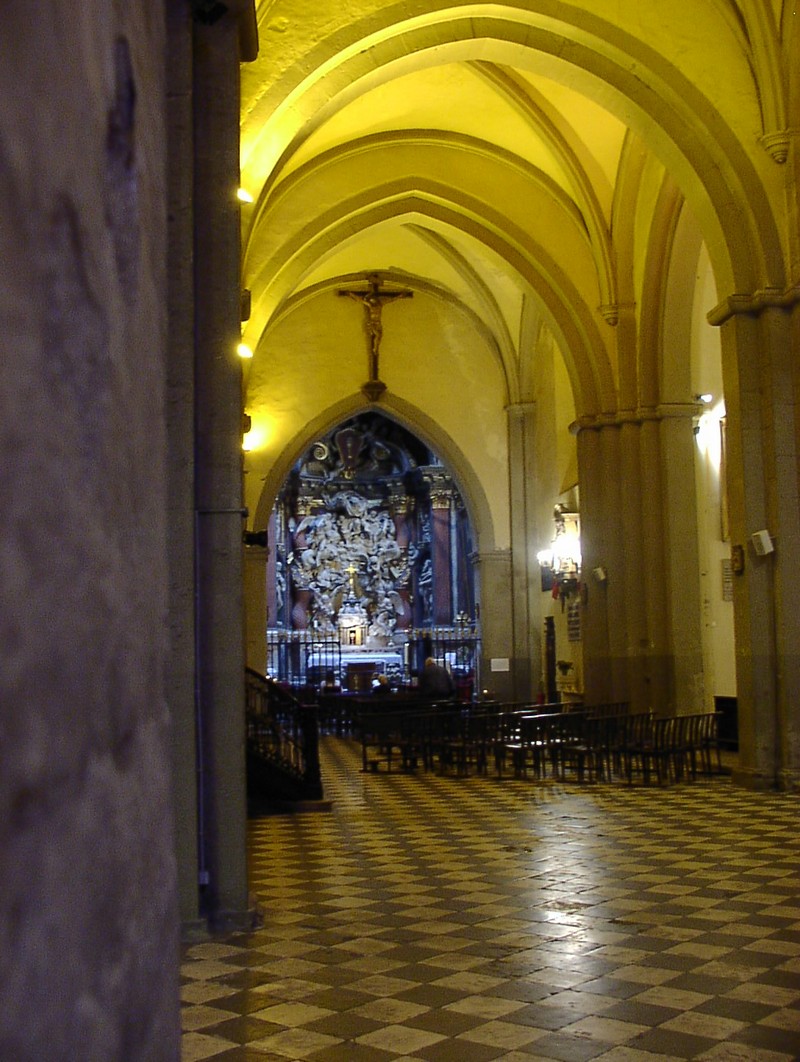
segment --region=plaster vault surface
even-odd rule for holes
[[[507,409],[543,399],[555,412],[553,485],[561,487],[576,464],[568,423],[688,398],[689,383],[678,375],[680,395],[665,393],[657,346],[642,345],[660,296],[648,288],[648,271],[667,254],[669,229],[681,213],[698,234],[689,268],[698,269],[698,246],[705,245],[710,295],[784,282],[781,235],[768,203],[786,119],[784,89],[775,75],[789,34],[783,5],[712,0],[675,2],[668,11],[635,2],[477,4],[305,3],[277,0],[258,5],[260,58],[242,68],[241,181],[252,202],[242,204],[243,282],[252,298],[242,337],[255,354],[245,367],[245,407],[251,418],[246,484],[248,507],[262,521],[291,462],[315,434],[370,402],[360,388],[368,380],[370,337],[362,307],[336,296],[339,289],[365,290],[372,275],[385,293],[408,290],[414,298],[383,306],[378,370],[384,410],[419,433],[451,464],[471,503],[483,544],[508,543]]]

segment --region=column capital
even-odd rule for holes
[[[440,510],[445,509],[449,510],[453,496],[451,488],[437,488],[435,487],[431,489],[430,496],[431,505],[432,509]]]
[[[798,128],[789,128],[773,130],[765,133],[758,138],[759,142],[773,161],[779,164],[784,164],[788,160],[790,146],[793,140],[797,140],[800,133]]]
[[[511,557],[511,550],[507,548],[503,549],[482,550],[479,550],[474,553],[474,558],[477,563],[492,562],[496,562],[507,563]]]
[[[598,432],[606,428],[619,428],[624,425],[635,425],[640,426],[644,423],[675,419],[687,419],[695,417],[704,410],[702,404],[694,401],[688,401],[683,403],[662,403],[656,406],[646,407],[638,407],[634,409],[621,410],[614,413],[608,412],[580,417],[569,425],[569,430],[574,436],[589,430]]]
[[[452,482],[447,474],[442,471],[428,470],[424,477],[429,487],[429,494],[432,508],[442,509],[449,507],[454,494]]]
[[[614,302],[612,303],[602,304],[597,307],[598,311],[605,321],[612,327],[616,327],[622,314],[631,313],[635,310],[636,304],[632,302],[624,303]]]
[[[783,289],[768,286],[750,293],[734,293],[726,297],[706,315],[708,322],[713,326],[720,326],[736,316],[741,315],[758,316],[769,309],[790,310],[800,302],[800,282]]]
[[[537,406],[536,401],[524,401],[522,402],[513,402],[506,405],[505,410],[509,416],[521,417],[535,413]]]

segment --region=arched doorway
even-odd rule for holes
[[[271,547],[267,565],[267,672],[293,686],[318,686],[326,679],[351,692],[367,692],[375,674],[385,674],[393,686],[412,687],[425,655],[435,655],[451,668],[464,697],[470,697],[477,677],[479,633],[473,565],[473,534],[470,517],[456,482],[438,456],[414,434],[379,411],[368,410],[347,419],[314,441],[296,461],[279,492],[271,514],[268,535]]]

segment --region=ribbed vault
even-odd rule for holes
[[[664,392],[664,335],[665,278],[656,267],[673,255],[675,226],[687,210],[703,242],[719,298],[787,287],[789,235],[775,215],[787,121],[787,84],[782,65],[786,25],[781,0],[676,0],[669,13],[635,1],[541,0],[498,4],[406,3],[306,4],[299,0],[273,0],[258,5],[261,56],[242,73],[242,182],[255,201],[242,209],[243,286],[250,290],[252,310],[243,335],[256,354],[245,376],[245,406],[265,443],[248,456],[248,504],[256,510],[262,488],[301,446],[302,424],[328,424],[331,410],[359,405],[367,337],[357,308],[345,314],[335,292],[377,273],[387,289],[413,289],[413,303],[386,309],[382,354],[388,401],[408,411],[410,427],[435,423],[478,481],[507,466],[507,411],[541,399],[540,383],[562,387],[545,365],[555,348],[567,390],[553,399],[563,433],[571,419],[586,425],[692,398]],[[483,481],[493,538],[502,544],[508,533],[508,487]],[[310,385],[310,371],[332,379],[331,387]],[[574,446],[566,435],[564,462],[575,467]],[[454,403],[467,415],[448,422]],[[478,415],[484,441],[473,438]]]

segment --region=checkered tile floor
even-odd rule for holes
[[[536,1060],[643,1062],[689,1059],[789,1062],[800,1057],[800,797],[739,791],[725,777],[658,788],[417,775],[360,773],[359,749],[345,738],[323,738],[323,778],[333,811],[259,818],[250,823],[251,886],[263,910],[263,929],[185,948],[183,967],[184,1062],[306,1059],[321,1062]]]

